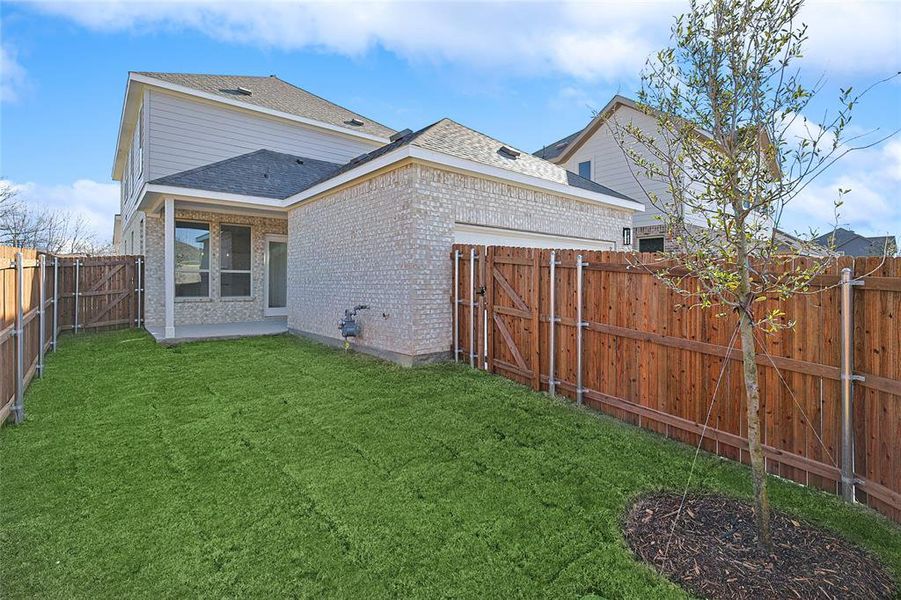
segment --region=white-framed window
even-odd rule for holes
[[[591,180],[591,161],[585,161],[578,164],[578,172],[579,176]]]
[[[210,293],[209,277],[210,241],[210,227],[208,223],[193,222],[176,220],[175,227],[175,298],[188,298],[209,297]]]
[[[252,295],[252,281],[251,272],[252,258],[251,227],[243,225],[221,224],[219,234],[220,284],[220,297],[248,297]]]

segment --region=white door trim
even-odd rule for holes
[[[264,311],[264,316],[287,316],[287,306],[280,308],[270,308],[269,305],[269,246],[270,242],[282,242],[287,243],[287,235],[267,234],[264,237],[264,291],[263,303]]]

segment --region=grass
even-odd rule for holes
[[[439,597],[664,598],[683,596],[682,591],[630,557],[619,527],[630,498],[651,489],[681,489],[688,475],[692,449],[552,399],[502,379],[451,364],[405,369],[285,336],[161,347],[141,333],[122,332],[65,339],[26,397],[27,423],[0,430],[3,517],[0,521],[1,593],[6,598],[241,597],[435,598]],[[840,532],[880,555],[898,577],[901,572],[901,530],[873,513],[845,505],[832,496],[773,479],[771,497],[776,507]],[[704,455],[696,469],[696,487],[749,498],[749,477],[742,467]]]

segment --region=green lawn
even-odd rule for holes
[[[1,595],[6,598],[200,597],[479,598],[680,597],[681,591],[632,559],[620,532],[620,521],[630,499],[643,491],[684,486],[693,450],[525,389],[503,379],[449,364],[407,370],[285,336],[161,347],[139,332],[64,337],[58,352],[49,358],[45,377],[32,385],[27,397],[27,423],[0,430],[3,517],[0,521]],[[880,555],[897,575],[901,574],[901,529],[867,511],[844,506],[837,498],[773,479],[772,498],[775,506],[839,531]],[[748,473],[733,464],[703,455],[696,473],[697,487],[749,497]]]

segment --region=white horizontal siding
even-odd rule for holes
[[[579,163],[590,160],[592,164],[592,178],[595,182],[608,187],[644,204],[647,209],[642,213],[635,213],[632,218],[633,226],[637,227],[660,224],[659,216],[662,212],[652,205],[645,191],[655,193],[661,201],[668,201],[671,197],[664,183],[646,179],[637,168],[630,169],[626,156],[606,124],[602,125],[569,159],[564,165],[567,170],[577,173]],[[629,107],[621,106],[613,116],[623,125],[631,120],[646,132],[656,131],[656,121],[651,117]],[[636,177],[641,180],[640,185]]]
[[[265,149],[343,164],[352,158],[376,148],[376,144],[315,130],[301,125],[182,97],[151,89],[147,108],[148,140],[146,146],[148,179],[153,179],[261,149]]]

